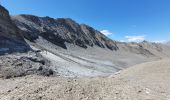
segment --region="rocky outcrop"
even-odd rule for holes
[[[49,17],[39,17],[31,15],[19,15],[17,16],[13,16],[12,18],[15,23],[21,30],[25,32],[24,34],[25,38],[31,41],[35,41],[40,36],[52,43],[62,47],[66,49],[67,48],[65,44],[66,42],[69,43],[79,46],[83,48],[88,48],[88,46],[94,47],[92,46],[98,46],[102,48],[107,48],[111,50],[118,50],[118,48],[116,44],[116,41],[114,41],[108,38],[104,35],[98,31],[89,26],[83,24],[81,25],[77,23],[71,19],[67,18],[63,19],[65,18],[54,19]]]
[[[9,13],[5,8],[0,5],[0,54],[8,53],[17,52],[15,51],[20,52],[24,52],[28,50],[29,48],[29,47],[24,40],[24,39],[21,35],[20,31],[13,23],[10,18]]]
[[[45,59],[44,59],[38,54],[34,52],[29,52],[27,53],[18,53],[17,55],[15,54],[6,55],[0,56],[0,78],[7,78],[20,77],[28,75],[36,74],[37,75],[50,76],[54,74],[54,72],[49,66],[49,62]]]

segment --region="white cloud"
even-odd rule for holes
[[[145,36],[125,36],[126,39],[130,42],[140,42],[145,40]]]
[[[108,30],[103,30],[101,31],[100,32],[107,36],[114,34]]]

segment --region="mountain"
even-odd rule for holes
[[[10,18],[9,13],[4,7],[0,5],[0,54],[3,54],[7,52],[10,53],[18,51],[19,52],[23,52],[28,50],[29,48],[29,47],[24,40],[23,36],[21,35],[20,31],[12,21]]]
[[[121,52],[125,52],[129,51],[136,54],[141,54],[151,56],[149,55],[154,55],[152,51],[148,50],[150,49],[154,49],[156,51],[160,52],[162,48],[161,49],[161,45],[155,43],[147,42],[149,41],[144,41],[140,43],[123,43],[116,41],[110,39],[97,30],[87,25],[83,24],[79,24],[73,20],[69,18],[60,18],[56,19],[48,17],[40,17],[32,15],[27,15],[21,14],[23,15],[12,16],[12,19],[14,22],[22,32],[25,38],[31,41],[37,43],[38,41],[36,40],[40,40],[43,41],[40,46],[48,44],[44,42],[43,44],[44,40],[61,47],[65,49],[69,49],[70,46],[67,46],[67,44],[72,44],[83,48],[94,47],[106,48],[115,51],[125,50]]]
[[[97,30],[87,25],[83,24],[79,24],[71,19],[69,18],[60,18],[56,19],[48,17],[40,17],[32,15],[28,15],[22,14],[23,15],[12,16],[13,21],[20,30],[22,30],[22,33],[27,42],[32,48],[32,49],[40,51],[41,56],[49,61],[49,68],[51,69],[60,76],[72,77],[97,76],[106,76],[128,67],[145,62],[152,61],[165,58],[170,57],[170,49],[167,45],[155,43],[147,42],[149,41],[144,41],[140,43],[127,43],[115,41],[110,39]]]
[[[88,48],[88,46],[93,47],[93,46],[97,46],[103,48],[107,48],[111,50],[118,50],[118,48],[116,44],[116,41],[114,41],[108,38],[104,35],[98,31],[87,25],[83,24],[79,24],[72,20],[73,19],[65,18],[60,18],[56,19],[48,17],[39,17],[31,15],[20,15],[16,16],[13,16],[12,19],[15,23],[21,30],[25,32],[24,37],[31,41],[34,41],[40,37],[40,36],[56,45],[57,45],[66,49],[67,49],[66,45],[65,44],[66,42],[69,43],[79,46],[83,48]]]

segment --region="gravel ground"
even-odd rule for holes
[[[170,60],[169,59],[165,60],[157,61],[145,63],[138,65],[132,67],[121,71],[116,73],[115,74],[108,77],[85,78],[67,78],[47,77],[31,75],[29,76],[21,77],[10,79],[0,79],[0,100],[169,100],[170,98],[170,90],[169,86],[170,82]]]

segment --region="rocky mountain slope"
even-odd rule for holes
[[[53,74],[53,71],[49,69],[47,62],[42,56],[35,52],[30,48],[29,44],[27,44],[25,40],[21,30],[13,23],[9,15],[9,13],[5,8],[0,5],[0,78],[4,78],[19,77],[32,74],[39,74],[47,76]]]
[[[71,44],[84,48],[95,47],[97,46],[101,48],[107,48],[114,51],[120,50],[119,51],[124,50],[121,52],[128,52],[128,51],[135,54],[140,54],[146,56],[151,56],[156,55],[157,57],[157,52],[159,53],[164,52],[163,49],[162,44],[148,42],[146,41],[139,43],[123,43],[116,41],[110,39],[98,31],[91,27],[84,24],[79,24],[72,20],[73,19],[65,18],[60,18],[56,19],[48,17],[41,17],[30,15],[18,15],[16,16],[12,16],[12,19],[14,22],[23,32],[24,37],[32,42],[38,43],[37,42],[39,41],[36,40],[40,40],[42,42],[48,41],[52,44],[59,46],[66,49],[71,49],[69,48],[71,47],[66,44]],[[40,45],[45,45],[48,43],[42,43]]]
[[[7,53],[18,51],[20,52],[24,52],[28,50],[29,48],[29,47],[24,40],[23,36],[21,35],[20,31],[12,21],[10,18],[9,13],[5,8],[0,5],[0,54],[5,54],[3,53],[9,52]]]
[[[108,38],[98,31],[89,26],[82,24],[81,25],[77,23],[71,19],[67,18],[65,19],[63,18],[55,19],[48,17],[39,17],[31,15],[19,15],[17,16],[13,16],[12,18],[15,23],[19,28],[25,32],[24,36],[28,39],[32,41],[33,41],[39,38],[39,36],[40,36],[53,43],[66,49],[67,48],[65,44],[65,42],[73,44],[81,47],[86,48],[89,46],[94,47],[92,46],[96,45],[102,48],[108,48],[112,50],[117,50],[118,48],[116,44],[116,41],[114,41]]]

